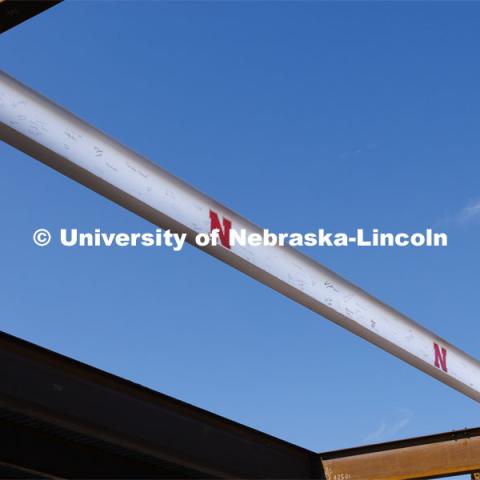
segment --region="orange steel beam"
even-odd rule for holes
[[[480,471],[480,428],[416,438],[395,442],[328,453],[320,455],[326,479],[331,480],[396,480],[436,478],[448,475],[471,473],[474,480],[480,480],[480,474],[474,472]]]

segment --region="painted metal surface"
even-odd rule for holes
[[[262,229],[124,146],[6,74],[0,72],[0,138],[6,142],[163,228],[188,235],[187,240],[192,243],[197,232],[208,232],[219,226],[225,235],[228,228],[236,230],[245,229],[249,232],[262,233]],[[226,246],[206,246],[203,250],[385,350],[474,399],[480,402],[480,362],[472,357],[296,250],[289,247]]]

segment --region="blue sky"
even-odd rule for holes
[[[271,3],[66,2],[0,37],[1,68],[254,222],[279,232],[310,231],[321,227],[334,231],[353,231],[358,227],[411,232],[433,227],[449,232],[449,246],[444,249],[306,249],[306,253],[478,358],[480,331],[477,306],[480,251],[480,146],[479,3]],[[2,143],[0,153],[4,167],[0,188],[3,231],[0,253],[1,329],[193,404],[303,446],[320,451],[479,425],[478,404],[192,247],[175,254],[170,249],[68,249],[53,245],[40,250],[31,240],[32,232],[41,226],[55,231],[62,227],[119,232],[153,230],[147,222]]]

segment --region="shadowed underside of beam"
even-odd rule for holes
[[[0,34],[39,14],[52,7],[60,3],[62,0],[43,1],[43,0],[34,1],[6,0],[0,0]]]

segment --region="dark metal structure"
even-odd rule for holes
[[[60,0],[45,1],[43,0],[31,1],[23,0],[0,0],[0,33],[4,32],[40,13],[56,5],[62,1]]]
[[[480,429],[473,429],[319,454],[294,445],[131,382],[4,333],[0,333],[0,478],[321,478],[332,480],[347,480],[432,478],[452,474],[474,472],[480,470]]]
[[[92,478],[310,478],[320,477],[318,457],[314,453],[102,371],[8,335],[0,334],[0,436],[3,440],[0,450],[0,465],[6,468],[42,473],[43,477]]]

